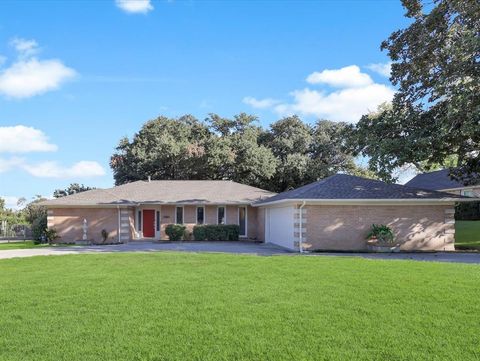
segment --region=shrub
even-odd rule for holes
[[[45,236],[45,231],[47,228],[47,218],[45,213],[45,216],[41,216],[37,218],[35,218],[32,222],[32,236],[34,240],[35,243],[37,244],[47,240],[43,237]]]
[[[170,241],[178,241],[183,239],[186,228],[184,225],[174,224],[168,224],[165,229],[165,232],[169,238]]]
[[[239,225],[198,225],[193,227],[193,236],[196,241],[238,241],[239,237]]]
[[[101,234],[103,242],[104,243],[106,242],[109,236],[108,230],[107,232],[105,229],[102,229]]]
[[[367,236],[367,240],[369,240],[376,239],[378,242],[383,243],[393,243],[394,241],[394,234],[391,228],[385,225],[380,225],[372,224],[371,228]]]
[[[45,234],[45,238],[48,243],[52,243],[56,240],[60,238],[60,237],[58,234],[56,229],[52,228],[46,228],[44,234]]]

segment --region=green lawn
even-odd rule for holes
[[[455,248],[463,250],[464,249],[475,249],[480,250],[480,221],[455,221]]]
[[[64,247],[64,246],[68,246],[71,244],[60,244],[56,245],[42,244],[34,244],[34,242],[30,240],[26,240],[28,241],[14,241],[7,243],[0,243],[0,250],[24,249],[38,248],[49,247],[55,247],[59,246]]]
[[[480,266],[406,261],[379,261],[352,258],[281,256],[268,257],[215,254],[171,253],[123,253],[117,254],[36,257],[0,261],[0,360],[337,360],[474,360],[480,358]]]

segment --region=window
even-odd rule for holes
[[[473,190],[462,190],[461,193],[461,195],[468,197],[473,197],[475,196]]]
[[[156,211],[156,231],[160,231],[160,211]]]
[[[217,208],[217,224],[226,224],[225,213],[225,207],[223,206],[221,206]]]
[[[247,211],[246,207],[239,207],[238,211],[240,212],[238,213],[239,219],[239,235],[245,237],[247,236]]]
[[[183,207],[176,207],[176,224],[183,224]]]
[[[137,230],[140,232],[142,229],[141,224],[142,226],[142,212],[140,209],[138,212],[138,219],[137,226]]]
[[[196,223],[199,224],[203,224],[204,222],[204,207],[197,207],[196,212]]]

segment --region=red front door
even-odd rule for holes
[[[153,210],[143,210],[143,236],[146,237],[153,237],[155,236],[154,219],[155,211]]]

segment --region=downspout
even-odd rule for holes
[[[118,243],[122,242],[121,241],[120,235],[121,227],[121,217],[120,208],[121,207],[117,206],[118,214],[118,229],[117,233],[118,239]]]
[[[306,203],[305,199],[300,206],[299,209],[299,249],[300,253],[304,253],[303,246],[303,215],[302,210]]]

